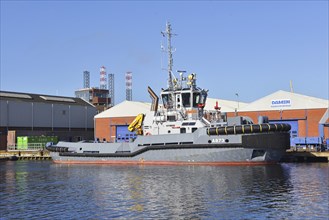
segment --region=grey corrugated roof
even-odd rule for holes
[[[247,105],[240,110],[243,111],[265,111],[278,110],[282,109],[284,110],[307,109],[311,109],[328,108],[329,104],[329,100],[317,98],[296,93],[289,92],[281,90],[273,93],[269,95],[255,101]]]
[[[76,105],[85,106],[93,106],[92,104],[80,98],[70,97],[60,96],[56,96],[41,94],[24,93],[7,91],[0,91],[0,100],[25,101],[23,102],[34,102],[58,104]]]

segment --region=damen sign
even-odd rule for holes
[[[280,107],[291,107],[291,100],[289,99],[280,99],[276,100],[272,100],[271,103],[271,107],[275,107],[273,108]]]

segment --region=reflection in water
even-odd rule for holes
[[[186,218],[221,219],[262,219],[266,218],[279,219],[326,219],[328,212],[326,204],[328,204],[328,164],[288,164],[265,166],[239,166],[233,167],[201,166],[104,166],[82,165],[59,165],[46,162],[17,161],[0,163],[0,212],[4,218],[49,218],[53,219],[74,218],[93,219],[134,218],[145,219],[152,218],[161,219],[165,218],[176,219]]]
[[[128,192],[130,195],[133,202],[134,200],[134,204],[131,208],[132,211],[143,211],[144,209],[143,205],[142,204],[142,200],[144,197],[142,193],[143,192],[142,187],[142,179],[138,176],[131,176],[133,177],[128,177],[128,184],[129,188]]]

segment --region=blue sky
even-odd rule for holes
[[[167,85],[166,56],[161,50],[161,43],[166,41],[159,32],[165,30],[166,20],[172,24],[173,32],[177,34],[173,39],[174,55],[174,70],[185,70],[189,73],[197,73],[198,86],[209,89],[209,97],[231,100],[235,100],[238,92],[240,101],[251,102],[280,90],[290,91],[290,80],[292,80],[294,92],[319,98],[328,99],[328,1],[150,1],[1,1],[1,63],[0,90],[55,95],[74,96],[74,91],[83,87],[83,70],[91,71],[91,86],[99,88],[99,69],[103,64],[107,69],[107,73],[115,73],[115,103],[125,100],[125,73],[130,70],[133,75],[133,101],[150,101],[146,86],[151,86],[156,93]]]

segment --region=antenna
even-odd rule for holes
[[[171,90],[173,89],[172,73],[173,61],[172,53],[173,51],[171,44],[171,38],[173,34],[171,33],[172,29],[171,30],[171,25],[168,21],[166,24],[166,31],[160,33],[164,36],[162,37],[167,37],[167,43],[168,61],[168,89]]]

